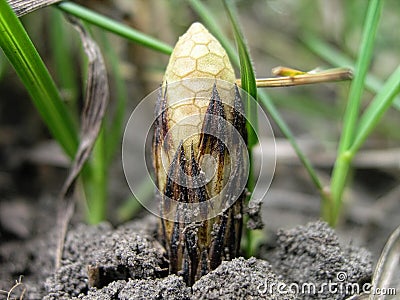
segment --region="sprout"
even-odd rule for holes
[[[222,260],[232,259],[237,256],[240,244],[242,225],[242,209],[248,172],[247,139],[243,109],[240,94],[235,82],[234,72],[226,52],[216,39],[199,23],[194,23],[178,41],[171,56],[159,94],[155,110],[156,117],[153,141],[153,157],[161,214],[160,235],[169,257],[169,272],[182,275],[190,286],[199,278],[218,266]]]

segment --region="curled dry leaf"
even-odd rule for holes
[[[87,160],[92,150],[100,130],[107,104],[109,92],[106,70],[103,58],[99,48],[96,43],[82,25],[77,19],[69,17],[70,21],[78,32],[81,38],[84,50],[88,58],[88,68],[86,92],[84,106],[81,118],[81,124],[80,143],[72,165],[70,173],[65,183],[62,191],[62,195],[69,196],[73,190],[73,183],[80,172],[84,164]]]
[[[8,2],[11,7],[14,11],[17,16],[20,17],[24,15],[32,12],[38,9],[51,5],[55,3],[61,2],[61,0],[8,0]]]
[[[88,59],[88,69],[86,91],[84,107],[82,112],[81,121],[80,143],[68,176],[63,186],[60,196],[62,203],[62,208],[60,209],[59,226],[61,231],[56,262],[56,267],[59,266],[63,245],[63,243],[69,220],[72,214],[74,203],[72,197],[76,179],[89,157],[98,136],[107,105],[109,94],[109,90],[106,70],[103,58],[99,48],[96,43],[90,36],[81,23],[74,18],[70,17],[68,18],[78,32],[82,41],[83,47]]]

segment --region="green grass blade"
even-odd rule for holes
[[[348,102],[343,121],[343,130],[338,149],[338,156],[333,171],[331,183],[331,191],[334,202],[333,206],[329,209],[324,209],[324,211],[329,211],[329,216],[325,215],[324,218],[327,219],[332,226],[336,225],[342,202],[342,197],[352,157],[349,151],[353,141],[358,120],[362,93],[363,93],[365,78],[371,61],[374,42],[383,4],[382,0],[370,0],[365,23],[358,57],[354,74],[354,78],[351,84],[349,93]]]
[[[394,100],[396,95],[400,94],[400,65],[391,75],[383,87],[368,106],[363,114],[357,127],[358,130],[353,143],[350,149],[350,153],[353,155],[355,154],[364,142],[371,131],[375,128],[377,123],[379,122],[383,115],[391,105]]]
[[[247,120],[246,124],[248,137],[248,144],[250,164],[249,169],[249,176],[247,186],[250,192],[253,192],[255,185],[255,180],[253,172],[252,148],[258,143],[257,132],[258,117],[257,112],[257,90],[255,76],[248,48],[241,30],[235,8],[229,0],[224,0],[224,5],[233,28],[235,38],[239,55],[240,68],[241,84],[242,89],[246,91],[245,99],[243,99],[245,107]],[[254,255],[254,232],[247,228],[245,229],[246,235],[246,255],[249,257]]]
[[[352,142],[354,136],[355,128],[358,118],[360,108],[361,98],[364,88],[364,84],[367,72],[370,65],[377,28],[378,27],[382,4],[384,3],[380,0],[371,0],[369,6],[358,58],[354,72],[354,78],[351,84],[348,99],[349,97],[348,105],[344,116],[342,137],[339,146],[339,154],[347,151]]]
[[[62,101],[56,86],[33,44],[21,23],[8,4],[6,0],[0,0],[0,46],[17,73],[31,97],[35,106],[52,134],[68,155],[69,157],[73,157],[76,151],[78,144],[77,132],[72,119]]]
[[[167,54],[171,54],[173,48],[169,45],[150,36],[143,33],[132,28],[86,8],[72,2],[63,2],[57,5],[61,10],[68,13],[89,23],[93,24],[97,26],[127,39],[131,41],[154,50]]]
[[[232,25],[239,54],[240,66],[241,86],[247,93],[247,99],[243,99],[246,110],[246,118],[250,121],[247,122],[248,140],[248,147],[250,151],[258,143],[257,132],[258,115],[257,114],[257,106],[254,100],[257,100],[257,90],[255,74],[247,45],[241,30],[235,9],[230,1],[225,0],[224,3],[225,7]]]
[[[86,166],[90,168],[90,172],[83,172],[83,179],[87,202],[88,208],[86,219],[89,224],[97,224],[106,219],[107,204],[108,194],[107,196],[108,188],[107,181],[108,165],[106,159],[106,139],[104,126],[102,126],[92,151],[92,157],[89,164]]]
[[[321,40],[315,36],[308,34],[304,34],[301,38],[302,42],[312,51],[317,55],[335,67],[347,67],[353,70],[355,64],[352,59],[341,52],[335,49],[327,43]],[[374,93],[376,93],[382,88],[384,83],[377,77],[371,74],[367,74],[365,84],[366,89]],[[396,97],[395,101],[393,102],[393,106],[400,111],[400,97]]]

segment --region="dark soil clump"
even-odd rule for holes
[[[288,231],[279,231],[276,248],[271,255],[270,262],[254,258],[246,259],[240,257],[233,260],[224,262],[215,270],[204,276],[191,287],[186,286],[182,277],[174,275],[167,276],[167,265],[166,254],[158,242],[153,238],[152,233],[140,229],[146,227],[143,220],[130,223],[114,230],[107,222],[97,226],[79,225],[68,233],[60,269],[46,280],[44,287],[35,289],[44,291],[45,299],[219,299],[344,299],[349,295],[345,293],[330,294],[328,290],[321,293],[302,294],[300,290],[295,290],[293,285],[300,286],[304,283],[314,283],[317,290],[326,282],[361,283],[370,280],[372,269],[370,255],[367,251],[350,246],[341,246],[333,230],[321,222],[311,223],[307,226],[300,226]],[[338,278],[339,274],[345,274],[346,278]],[[277,287],[283,288],[284,294]],[[153,222],[149,227],[155,227]]]
[[[278,233],[278,238],[277,247],[271,261],[277,273],[282,275],[287,281],[297,283],[299,287],[306,287],[310,283],[315,284],[309,292],[307,287],[301,295],[301,299],[343,299],[353,293],[357,287],[361,289],[363,284],[371,281],[372,269],[372,261],[371,254],[364,249],[348,245],[343,246],[339,244],[338,238],[334,231],[324,222],[309,223],[308,226],[299,226],[293,229],[284,231],[280,230]],[[331,284],[331,290],[329,290],[329,284]]]
[[[224,261],[219,267],[196,282],[193,287],[193,299],[282,299],[295,299],[295,294],[291,292],[287,294],[283,295],[278,294],[274,289],[268,289],[268,285],[273,286],[277,286],[285,283],[273,272],[269,263],[265,261],[257,259],[253,257],[247,260],[241,257],[230,261]]]
[[[104,223],[97,226],[89,226],[81,224],[67,235],[61,267],[55,274],[46,281],[46,289],[50,294],[50,298],[58,298],[65,295],[76,296],[87,293],[89,286],[101,288],[114,281],[121,280],[156,278],[164,275],[167,265],[163,248],[158,243],[154,238],[144,233],[139,233],[134,222],[131,227],[126,226],[113,230],[109,224]]]

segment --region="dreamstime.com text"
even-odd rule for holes
[[[293,283],[287,284],[283,282],[269,281],[267,278],[264,283],[263,283],[258,286],[258,292],[262,295],[283,295],[290,294],[303,295],[334,294],[348,295],[348,296],[362,293],[378,295],[396,295],[397,293],[396,288],[374,288],[371,283],[365,283],[363,284],[347,282],[347,274],[344,272],[338,272],[336,276],[337,280],[335,281],[329,281],[318,285],[314,283],[308,282],[300,284],[298,283]]]

